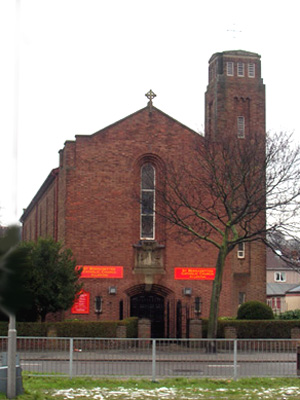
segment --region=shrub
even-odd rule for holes
[[[127,334],[127,338],[137,338],[138,336],[138,318],[136,317],[130,317],[128,318],[123,320],[119,322],[119,325],[125,325],[126,327]]]
[[[257,301],[250,301],[244,303],[239,307],[237,315],[237,319],[242,320],[240,319],[247,320],[267,320],[274,319],[274,315],[272,309],[267,304]]]
[[[50,325],[55,330],[58,337],[91,337],[107,338],[116,336],[116,331],[118,323],[117,321],[105,321],[97,322],[79,321],[74,322],[59,322]]]
[[[277,316],[277,319],[284,320],[296,320],[300,319],[300,309],[295,309],[297,310],[293,310],[287,311],[282,313]]]
[[[296,324],[289,324],[283,321],[279,321],[272,319],[274,320],[255,320],[251,321],[247,320],[238,320],[230,323],[230,326],[234,326],[237,330],[237,337],[240,339],[289,339],[291,336],[291,330]]]
[[[126,326],[127,336],[129,338],[133,338],[137,337],[138,329],[138,318],[132,317],[119,321],[108,321],[90,322],[77,320],[51,323],[42,323],[38,322],[34,323],[17,322],[17,332],[18,336],[26,336],[45,337],[48,335],[52,336],[50,332],[54,333],[54,336],[61,337],[85,337],[108,338],[112,338],[116,337],[117,329],[118,324]],[[6,336],[8,331],[8,322],[0,322],[0,336]]]

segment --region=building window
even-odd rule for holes
[[[141,174],[141,206],[140,210],[141,216],[140,220],[141,226],[141,239],[154,239],[155,225],[155,170],[153,166],[149,163],[142,165]]]
[[[201,301],[201,297],[195,297],[195,308],[194,312],[197,314],[201,314],[201,310],[202,312],[201,307],[202,303]]]
[[[276,299],[276,307],[280,312],[281,308],[281,299],[282,298],[278,297]]]
[[[246,296],[245,292],[239,292],[239,306],[243,304],[244,303],[245,303]]]
[[[95,313],[99,314],[103,312],[102,311],[103,300],[101,296],[96,296],[95,299]]]
[[[255,77],[255,64],[253,63],[249,63],[248,66],[248,77],[253,78]]]
[[[274,278],[275,282],[285,282],[286,280],[286,273],[284,272],[275,272],[274,274]]]
[[[227,62],[227,76],[233,76],[234,74],[234,63],[232,62]]]
[[[277,313],[281,311],[281,298],[279,297],[273,297],[272,300],[272,305],[271,307],[275,313]]]
[[[246,243],[242,242],[238,244],[237,254],[237,258],[242,259],[246,258],[245,257],[245,244]]]
[[[123,320],[124,309],[123,300],[120,300],[119,305],[119,320]]]
[[[237,65],[237,75],[240,77],[244,77],[244,63],[238,62]]]
[[[268,298],[267,301],[267,305],[272,308],[272,298]]]
[[[237,119],[237,137],[240,138],[244,138],[245,136],[245,118],[242,116],[238,116]]]

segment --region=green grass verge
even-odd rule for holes
[[[189,379],[179,378],[159,380],[158,382],[152,382],[149,380],[125,380],[109,379],[75,378],[71,380],[67,378],[53,377],[46,378],[42,377],[29,377],[23,376],[23,382],[25,393],[18,398],[21,400],[47,400],[51,399],[60,400],[69,398],[73,398],[77,400],[90,399],[104,399],[125,400],[129,399],[144,400],[148,399],[155,400],[163,399],[167,400],[201,399],[260,400],[264,399],[273,400],[287,399],[292,400],[300,398],[299,380],[296,378],[261,378],[241,379],[237,381],[229,380],[197,379]],[[72,393],[59,392],[57,391],[71,389],[73,389]],[[0,395],[0,399],[4,399],[5,395]]]

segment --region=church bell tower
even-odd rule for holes
[[[247,140],[255,135],[265,135],[265,88],[261,75],[261,62],[258,54],[240,50],[234,51],[226,51],[213,54],[209,61],[209,81],[205,95],[205,136],[210,139],[215,140],[222,137],[235,135],[238,138]]]

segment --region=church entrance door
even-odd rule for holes
[[[154,293],[148,292],[150,293],[144,292],[144,293],[132,296],[130,303],[130,315],[140,318],[146,318],[151,320],[151,338],[164,338],[164,298],[161,296]]]

